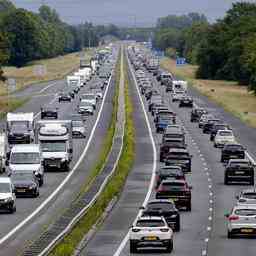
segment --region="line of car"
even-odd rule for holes
[[[78,83],[70,85],[67,78],[67,87],[57,95],[57,100],[59,104],[63,102],[70,102],[74,101],[78,102],[75,114],[71,107],[69,108],[70,116],[67,120],[60,120],[59,108],[48,106],[41,107],[40,120],[36,120],[34,113],[8,113],[4,130],[0,136],[1,168],[2,175],[0,177],[0,211],[12,213],[16,211],[16,197],[38,197],[40,193],[39,187],[44,185],[45,181],[44,177],[46,171],[69,171],[71,162],[73,158],[73,139],[78,138],[85,138],[87,134],[86,123],[89,117],[94,114],[96,108],[102,98],[117,57],[117,50],[110,54],[105,54],[97,71],[87,80],[81,80],[79,75],[72,78],[79,77]],[[98,77],[102,69],[104,73],[103,79]],[[91,83],[87,83],[93,78],[94,79]],[[82,92],[83,86],[86,93]]]

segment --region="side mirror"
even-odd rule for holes
[[[191,186],[188,186],[191,191],[193,188],[193,186],[189,185]]]
[[[238,201],[239,197],[237,194],[235,197]]]
[[[143,206],[139,207],[139,210],[145,210],[145,208],[146,207]]]
[[[9,172],[8,175],[9,178],[11,176],[11,172]]]
[[[70,155],[71,154],[73,153],[73,149],[71,147],[69,150]]]
[[[225,216],[223,217],[229,218],[230,214],[229,213],[227,213],[223,215]]]
[[[9,160],[6,160],[5,163],[6,166],[9,166]]]
[[[193,158],[193,155],[190,155],[190,158]]]

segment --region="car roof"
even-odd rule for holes
[[[163,179],[162,184],[167,183],[173,182],[182,184],[186,184],[186,181],[184,180],[178,180],[174,178],[169,178],[164,180]]]
[[[11,179],[8,177],[0,177],[0,183],[11,183]]]
[[[151,204],[154,203],[152,204],[157,203],[164,203],[173,204],[173,201],[168,199],[155,199],[148,201],[147,205],[150,204]]]
[[[240,209],[255,209],[256,211],[256,205],[246,204],[242,205],[235,205],[233,209],[235,210]]]
[[[233,162],[235,163],[238,162],[236,163],[242,162],[247,163],[251,162],[247,159],[230,159],[229,162]]]
[[[254,187],[255,188],[250,188],[242,190],[242,191],[240,192],[244,194],[245,193],[254,193],[252,192],[256,193],[256,188]]]
[[[11,150],[11,152],[16,152],[14,153],[23,152],[21,153],[32,152],[30,153],[35,152],[40,152],[40,148],[39,144],[23,144],[19,145],[14,145]]]
[[[172,148],[168,151],[171,152],[177,152],[184,153],[188,153],[188,150],[183,148]]]
[[[159,168],[159,170],[164,169],[178,169],[182,170],[182,168],[180,166],[176,165],[173,165],[169,166],[163,166]]]
[[[138,218],[137,221],[142,220],[163,220],[163,217],[159,216],[142,216]]]

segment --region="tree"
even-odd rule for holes
[[[9,58],[9,52],[8,41],[6,35],[2,33],[0,33],[0,80],[3,81],[5,80],[4,73],[3,75],[2,65],[6,64]]]

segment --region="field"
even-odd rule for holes
[[[246,86],[240,86],[235,82],[230,81],[214,80],[203,80],[195,78],[195,73],[198,66],[189,65],[177,67],[175,61],[165,57],[161,63],[162,67],[170,71],[177,76],[186,80],[195,88],[201,93],[216,103],[222,106],[226,110],[232,113],[239,118],[244,122],[251,126],[256,128],[256,97],[252,93],[248,91]]]

